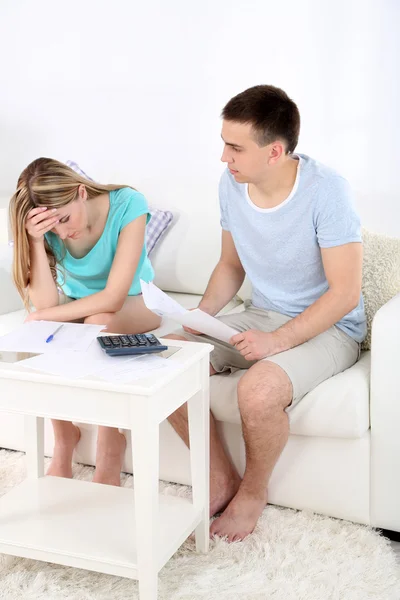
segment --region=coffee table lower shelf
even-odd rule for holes
[[[127,488],[121,488],[72,479],[72,480],[55,477],[43,477],[38,479],[27,479],[0,498],[0,552],[12,555],[90,570],[134,579],[138,579],[137,566],[134,490]],[[159,542],[157,546],[157,564],[159,571],[201,521],[201,511],[197,510],[189,499],[159,494]]]

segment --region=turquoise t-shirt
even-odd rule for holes
[[[123,188],[109,192],[110,207],[103,233],[93,248],[83,258],[74,258],[68,251],[58,236],[51,232],[46,233],[46,238],[56,257],[57,263],[57,282],[66,296],[77,299],[89,296],[105,289],[116,251],[120,233],[124,227],[143,214],[147,214],[147,224],[151,217],[146,199],[142,194],[130,188]],[[145,243],[144,243],[137,268],[128,295],[132,296],[141,293],[140,279],[150,283],[154,278],[154,270],[148,257]]]

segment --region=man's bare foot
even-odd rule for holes
[[[253,532],[259,518],[267,503],[267,494],[263,497],[256,497],[248,492],[240,489],[221,516],[213,521],[210,530],[210,536],[226,537],[229,542],[240,541]]]
[[[120,478],[123,460],[126,448],[126,438],[122,433],[118,432],[118,435],[113,436],[113,441],[106,446],[98,445],[96,460],[96,469],[93,482],[117,486],[120,486]]]
[[[233,472],[232,475],[223,480],[215,481],[211,480],[210,487],[210,517],[225,509],[236,494],[242,481],[237,473]]]
[[[67,438],[59,441],[55,443],[52,461],[46,474],[49,476],[54,476],[68,478],[72,478],[72,459],[74,450],[80,439],[81,435],[80,428],[71,423],[71,435]]]

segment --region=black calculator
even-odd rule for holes
[[[102,348],[109,356],[136,355],[140,355],[161,352],[168,349],[168,346],[163,345],[153,334],[139,334],[131,335],[126,334],[122,335],[100,336],[96,338]]]

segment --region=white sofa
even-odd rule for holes
[[[276,466],[270,483],[269,500],[273,504],[300,509],[308,509],[327,515],[400,532],[400,396],[399,392],[400,374],[399,364],[400,348],[400,294],[381,308],[374,319],[372,351],[363,353],[359,362],[350,369],[321,384],[289,412],[291,433],[288,443]],[[152,258],[157,274],[156,283],[188,308],[197,306],[219,254],[220,235],[216,202],[209,217],[205,218],[200,208],[189,217],[187,206],[181,208],[179,217],[154,252]],[[230,376],[222,375],[211,377],[211,404],[227,448],[238,470],[243,473],[245,462],[244,448],[237,405],[236,384],[243,371]],[[190,483],[189,455],[186,447],[166,421],[162,426],[160,461],[161,478],[174,482]],[[23,321],[24,311],[10,279],[11,249],[4,246],[0,263],[0,335]],[[19,415],[1,414],[0,419],[0,447],[24,450],[23,421]],[[81,440],[74,459],[87,464],[95,464],[95,427],[83,424]],[[250,293],[246,283],[225,310],[243,310],[243,299]],[[46,423],[46,454],[51,455],[53,443],[51,425]],[[155,333],[160,336],[177,329],[173,323],[165,322]],[[130,454],[127,450],[125,471],[132,472]]]

